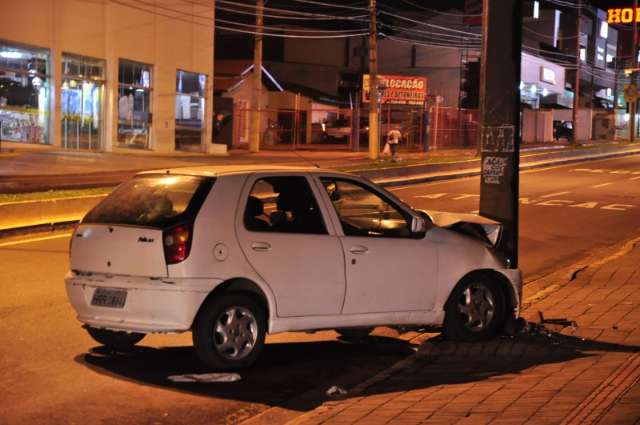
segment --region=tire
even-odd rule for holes
[[[373,331],[374,327],[368,327],[364,328],[338,328],[334,330],[342,337],[347,340],[361,340],[367,337]]]
[[[145,337],[145,334],[141,333],[107,330],[87,326],[86,329],[90,336],[99,343],[113,350],[123,352],[131,351],[135,345]]]
[[[443,333],[449,339],[463,341],[477,341],[490,339],[497,335],[503,327],[506,317],[506,301],[499,282],[484,274],[475,274],[461,281],[452,292],[445,307],[445,319]]]
[[[203,306],[197,316],[193,328],[193,341],[195,350],[199,359],[206,367],[214,369],[236,369],[249,367],[255,362],[263,349],[266,332],[266,315],[263,307],[251,298],[243,294],[231,293],[210,298]],[[235,321],[231,318],[235,316]]]

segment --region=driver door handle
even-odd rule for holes
[[[357,254],[360,255],[365,254],[368,252],[368,248],[364,246],[358,245],[354,245],[356,246],[351,247],[349,251],[353,254]]]
[[[263,252],[268,251],[271,249],[271,245],[267,242],[252,242],[251,247],[254,251]]]

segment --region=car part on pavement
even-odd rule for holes
[[[86,330],[93,339],[108,348],[121,352],[126,352],[131,350],[139,342],[146,336],[142,333],[119,331],[115,331],[104,329],[100,329],[88,326],[85,326]]]
[[[373,331],[374,327],[366,327],[364,328],[339,328],[335,330],[338,334],[347,340],[361,340],[367,337]]]
[[[217,369],[230,369],[247,367],[254,363],[263,348],[266,331],[266,323],[265,314],[261,306],[248,296],[238,293],[231,293],[207,300],[196,318],[193,329],[193,341],[196,352],[202,363],[209,367]]]

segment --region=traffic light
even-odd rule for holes
[[[477,109],[479,105],[479,95],[480,73],[480,61],[464,62],[461,72],[460,91],[461,89],[460,104],[460,108]]]

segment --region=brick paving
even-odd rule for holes
[[[564,319],[575,322],[576,326],[552,325],[534,326],[519,335],[476,344],[446,341],[436,334],[424,334],[412,340],[422,342],[417,353],[394,367],[351,389],[345,398],[327,401],[317,408],[290,421],[290,425],[343,424],[493,424],[497,425],[546,424],[576,425],[581,424],[640,425],[640,287],[640,245],[636,244],[622,255],[592,265],[578,273],[575,278],[526,306],[522,316],[531,322],[540,321],[540,311],[545,319]]]

